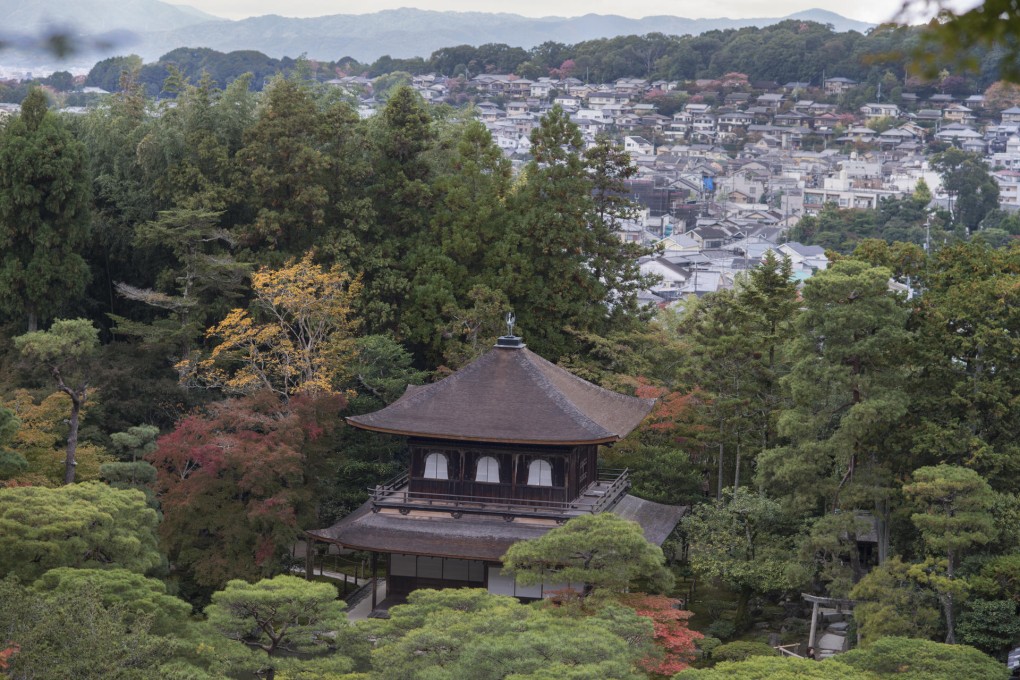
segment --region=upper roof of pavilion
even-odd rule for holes
[[[530,351],[515,337],[502,337],[495,348],[443,380],[425,386],[410,386],[398,400],[375,412],[347,418],[348,422],[359,428],[387,433],[444,439],[521,444],[572,445],[610,443],[623,438],[640,423],[653,407],[654,400],[626,396],[589,383]]]

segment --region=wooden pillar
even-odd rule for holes
[[[372,593],[372,610],[374,611],[377,606],[377,577],[376,573],[377,567],[377,552],[371,552],[371,571]]]
[[[808,644],[809,653],[813,650],[817,659],[817,651],[815,648],[817,623],[819,608],[819,602],[814,600],[813,604]]]

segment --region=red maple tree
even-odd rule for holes
[[[696,655],[696,641],[705,637],[699,632],[689,629],[687,622],[693,613],[680,608],[681,600],[664,596],[641,593],[633,593],[620,596],[621,603],[634,609],[637,614],[652,621],[654,629],[654,641],[661,651],[661,656],[648,657],[641,662],[643,669],[655,675],[669,677],[687,668]]]
[[[165,517],[159,529],[175,565],[191,572],[196,583],[217,588],[231,578],[257,578],[272,570],[275,561],[295,542],[301,522],[309,519],[313,509],[311,467],[322,446],[317,443],[339,420],[338,413],[344,405],[342,397],[302,395],[283,402],[268,391],[248,397],[217,402],[181,420],[174,431],[158,440],[157,449],[147,458],[157,469],[156,491]]]

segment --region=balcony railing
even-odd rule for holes
[[[599,470],[597,481],[589,485],[577,498],[570,501],[556,501],[520,498],[497,498],[432,492],[413,492],[409,490],[409,476],[405,473],[369,489],[373,513],[385,508],[398,509],[403,515],[413,511],[437,511],[448,512],[456,517],[466,514],[500,515],[508,521],[523,517],[562,520],[583,514],[595,514],[609,510],[619,502],[630,488],[629,470]]]

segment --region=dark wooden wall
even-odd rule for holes
[[[444,495],[466,496],[486,500],[570,502],[579,497],[596,476],[596,446],[562,447],[537,447],[498,445],[469,442],[437,442],[412,439],[409,492],[438,498]],[[530,463],[537,458],[546,459],[552,466],[552,486],[533,486],[527,484]],[[485,456],[491,456],[499,462],[500,483],[475,482],[477,460]],[[448,462],[448,480],[424,478],[426,457],[433,452],[445,454]]]

